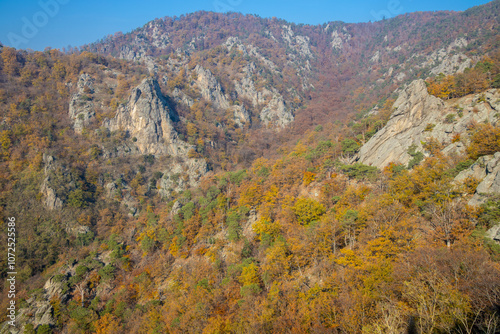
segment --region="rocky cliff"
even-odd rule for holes
[[[201,93],[201,96],[207,101],[211,102],[214,107],[219,110],[230,110],[233,115],[234,122],[240,127],[251,121],[250,117],[250,113],[246,110],[244,106],[236,104],[232,105],[223,90],[219,82],[210,70],[206,69],[199,65],[197,65],[194,70],[197,79],[196,79],[195,83]],[[183,101],[183,102],[189,105],[189,101]]]
[[[212,102],[214,106],[218,109],[223,110],[228,109],[230,105],[227,98],[224,93],[220,84],[210,70],[206,69],[199,65],[197,65],[194,70],[197,75],[196,83],[200,90],[202,95],[205,100]]]
[[[407,152],[409,147],[413,145],[421,146],[420,141],[421,137],[425,132],[426,124],[429,123],[434,113],[438,113],[444,106],[443,102],[439,99],[428,94],[424,80],[418,80],[411,83],[399,96],[393,106],[395,110],[386,126],[376,133],[360,150],[357,159],[361,163],[375,166],[379,168],[385,167],[391,162],[407,164],[411,157]]]
[[[57,196],[56,192],[51,186],[51,172],[56,169],[56,165],[54,157],[49,155],[43,154],[43,158],[42,160],[45,166],[44,169],[44,179],[41,186],[40,191],[44,198],[43,202],[46,207],[51,210],[57,209],[61,209],[63,204],[62,200]]]
[[[169,107],[166,99],[162,94],[158,82],[154,79],[149,78],[142,81],[140,85],[133,89],[127,104],[119,108],[114,118],[104,122],[103,125],[113,131],[120,130],[125,131],[132,140],[138,151],[130,150],[129,154],[151,154],[161,156],[170,156],[172,161],[164,171],[164,177],[161,182],[161,194],[166,197],[174,190],[181,190],[188,186],[196,186],[199,180],[207,171],[207,165],[204,159],[189,158],[189,152],[194,147],[180,139],[174,127],[174,122],[179,121],[178,115]],[[171,175],[183,174],[185,182],[174,186],[168,181]],[[212,94],[208,90],[205,94]]]
[[[178,135],[173,126],[173,122],[179,119],[177,116],[169,107],[166,100],[162,94],[157,81],[151,78],[143,80],[141,84],[132,90],[127,104],[119,108],[114,118],[104,122],[103,125],[113,131],[119,130],[126,131],[139,150],[143,154],[153,154],[164,155],[168,154],[173,156],[186,155],[191,145],[189,145],[178,138]]]
[[[485,199],[485,195],[489,195],[497,193],[500,193],[500,151],[492,155],[480,157],[474,164],[467,169],[461,172],[455,179],[458,182],[466,180],[468,178],[473,178],[481,182],[477,186],[474,196],[469,200],[469,205],[478,206],[483,203]]]
[[[87,73],[81,74],[77,83],[77,90],[72,96],[69,106],[69,115],[73,122],[74,129],[77,133],[81,133],[86,125],[88,125],[95,116],[95,108],[93,100],[93,94],[95,93],[94,82],[95,80]]]
[[[285,102],[282,97],[278,95],[274,95],[270,102],[263,108],[260,114],[260,119],[266,126],[273,125],[279,128],[283,128],[292,122],[293,122],[294,118],[292,111],[285,105]]]
[[[382,168],[392,162],[406,165],[412,158],[408,151],[411,146],[417,152],[421,152],[426,155],[423,145],[431,139],[437,140],[444,147],[443,152],[447,154],[461,154],[465,152],[465,146],[468,136],[467,130],[473,122],[488,122],[495,124],[498,120],[500,91],[493,89],[489,90],[482,94],[471,95],[457,99],[445,101],[428,94],[425,82],[421,80],[416,80],[403,89],[393,106],[394,111],[385,127],[376,133],[366,144],[362,146],[356,158],[361,163]]]

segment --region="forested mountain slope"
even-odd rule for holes
[[[497,332],[500,327],[500,211],[500,97],[499,0],[461,12],[413,13],[374,23],[350,24],[332,22],[313,27],[247,15],[199,12],[181,17],[158,19],[128,34],[115,34],[79,50],[32,52],[0,46],[0,215],[17,219],[17,327],[8,325],[6,285],[1,292],[1,333],[277,333],[388,333]],[[0,257],[1,278],[7,278],[7,256]],[[1,243],[1,254],[7,254],[6,242]]]

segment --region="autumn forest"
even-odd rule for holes
[[[460,12],[418,12],[376,22],[352,24],[332,22],[314,26],[233,13],[198,12],[180,17],[156,19],[129,33],[117,33],[79,48],[32,51],[0,46],[0,214],[4,223],[0,239],[0,275],[4,283],[8,276],[7,217],[15,217],[17,223],[16,326],[9,326],[7,284],[2,285],[0,297],[0,333],[423,333],[500,333],[500,193],[500,0]],[[384,140],[395,149],[383,150]]]

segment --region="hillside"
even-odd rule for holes
[[[157,19],[127,34],[118,33],[80,49],[33,52],[0,46],[0,212],[7,225],[8,217],[16,218],[16,327],[8,324],[8,285],[2,286],[0,333],[465,333],[497,333],[500,327],[500,44],[498,19],[500,0],[462,12],[413,13],[374,23],[348,24],[336,21],[314,27],[248,15],[199,12],[180,17]],[[0,257],[1,279],[9,278],[8,256]],[[8,254],[7,233],[3,233],[0,253]]]

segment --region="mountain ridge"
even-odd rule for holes
[[[4,47],[0,49],[0,215],[16,218],[16,294],[17,326],[13,328],[7,323],[9,298],[0,293],[0,333],[278,333],[292,330],[305,333],[391,333],[496,332],[500,322],[499,215],[500,153],[500,46],[497,1],[460,13],[414,13],[375,23],[304,26],[236,14],[197,13],[178,19],[157,20],[132,33],[113,37],[82,50],[32,52]],[[0,257],[0,277],[7,278],[7,256]],[[5,232],[0,246],[1,254],[8,254]]]

